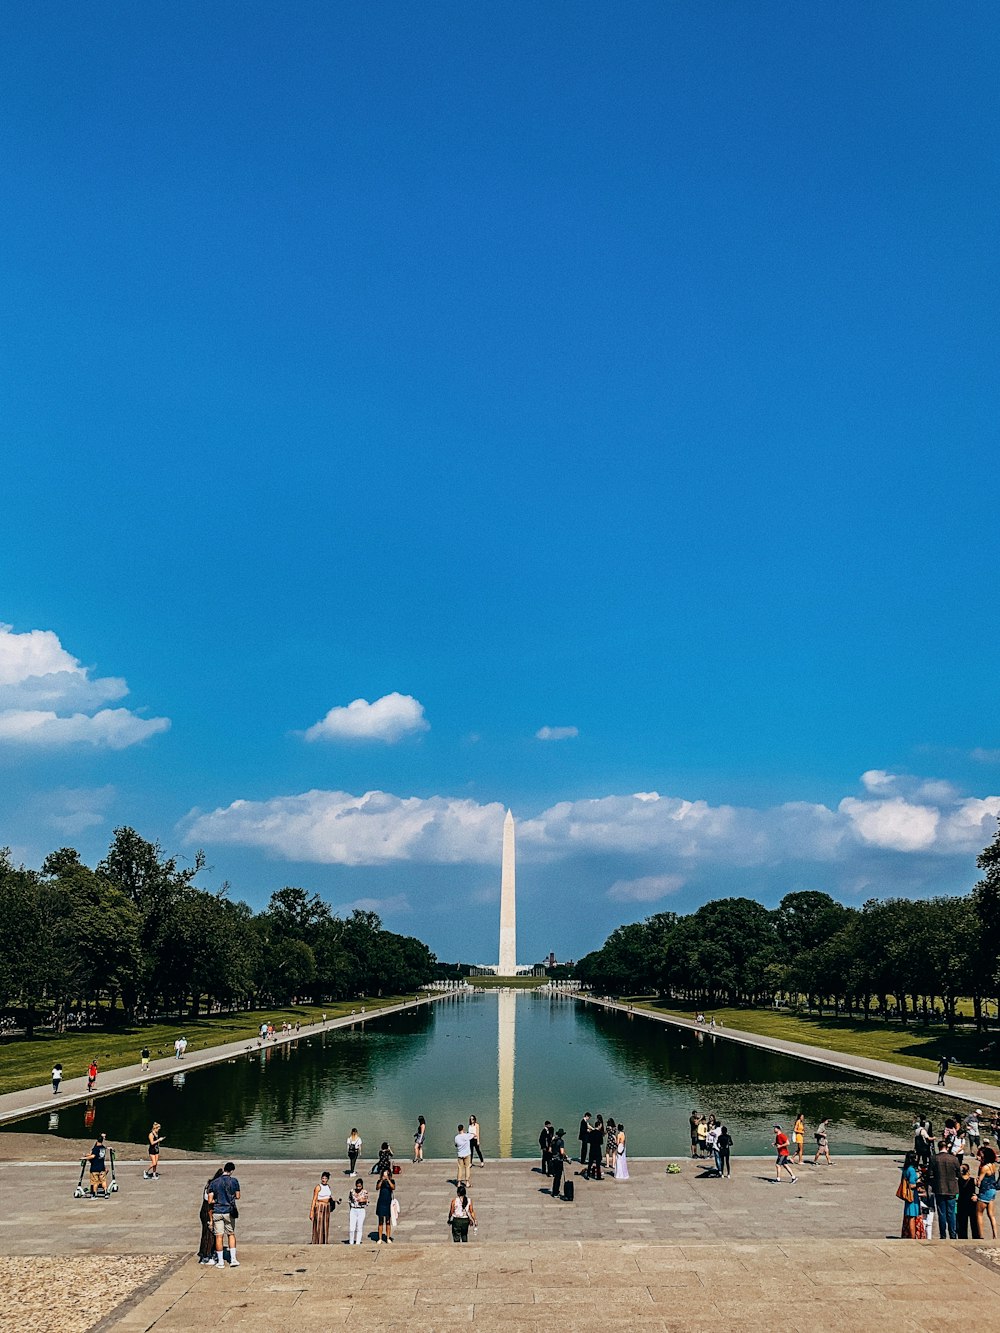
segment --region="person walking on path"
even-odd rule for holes
[[[943,1055],[939,1061],[937,1075],[937,1086],[941,1087],[945,1086],[945,1078],[948,1072],[950,1065],[950,1060],[947,1055]]]
[[[819,1124],[815,1133],[816,1151],[813,1162],[814,1166],[818,1165],[821,1156],[825,1157],[828,1165],[832,1165],[832,1160],[830,1156],[828,1133],[829,1119],[823,1119]]]
[[[321,1175],[320,1183],[314,1187],[309,1213],[312,1224],[311,1245],[325,1245],[329,1243],[329,1229],[331,1212],[335,1206],[330,1185],[330,1172],[324,1171]]]
[[[586,1166],[589,1153],[589,1139],[591,1114],[588,1110],[581,1120],[578,1134],[578,1138],[580,1142],[580,1163]]]
[[[418,1163],[423,1161],[423,1155],[424,1145],[426,1138],[426,1123],[423,1116],[418,1116],[417,1128],[414,1137],[414,1149],[413,1162]]]
[[[908,1151],[905,1157],[897,1197],[902,1197],[903,1207],[901,1238],[916,1239],[917,1222],[921,1213],[921,1205],[918,1192],[919,1177],[917,1167],[917,1154],[913,1151]]]
[[[477,1228],[477,1222],[472,1200],[468,1198],[465,1185],[459,1184],[455,1195],[452,1199],[449,1208],[448,1220],[451,1226],[453,1241],[457,1243],[467,1243],[470,1225]]]
[[[793,1129],[793,1139],[795,1146],[795,1162],[799,1165],[803,1164],[805,1125],[804,1114],[800,1110],[797,1114]]]
[[[236,1248],[235,1221],[238,1215],[237,1202],[241,1196],[239,1182],[235,1174],[235,1162],[225,1162],[222,1175],[212,1181],[208,1201],[211,1213],[216,1253],[215,1266],[221,1269],[225,1267],[224,1240],[228,1242],[231,1266],[239,1266]]]
[[[456,1185],[464,1181],[469,1184],[471,1176],[471,1139],[463,1124],[459,1124],[457,1133],[454,1140],[455,1144],[457,1161],[457,1170]]]
[[[624,1124],[619,1122],[618,1129],[616,1151],[616,1162],[614,1174],[614,1179],[618,1181],[630,1180],[627,1161],[627,1139]]]
[[[946,1140],[940,1139],[938,1146],[938,1151],[931,1162],[930,1175],[935,1202],[940,1240],[957,1239],[957,1197],[959,1192],[960,1164],[958,1157],[952,1152]]]
[[[211,1209],[208,1201],[210,1192],[214,1183],[224,1174],[221,1166],[206,1183],[202,1192],[202,1198],[199,1213],[199,1220],[201,1224],[201,1234],[198,1253],[198,1263],[204,1265],[213,1263],[215,1244],[211,1216]]]
[[[475,1115],[470,1115],[468,1131],[470,1138],[470,1165],[471,1163],[472,1154],[478,1155],[480,1165],[484,1167],[484,1160],[480,1145],[480,1136],[481,1132],[479,1123]]]
[[[380,1174],[377,1184],[377,1199],[376,1208],[377,1230],[377,1243],[392,1243],[392,1204],[395,1186],[391,1171],[385,1170]]]
[[[59,1089],[63,1076],[62,1064],[57,1062],[52,1069],[51,1075],[53,1095],[59,1094]]]
[[[88,1080],[87,1085],[87,1092],[91,1092],[95,1086],[98,1073],[98,1067],[96,1059],[93,1059],[89,1067],[87,1076]]]
[[[369,1197],[362,1178],[358,1177],[349,1194],[349,1245],[360,1245],[363,1239],[366,1211],[369,1201]]]
[[[729,1179],[731,1175],[730,1153],[734,1142],[725,1124],[721,1128],[717,1143],[717,1159],[719,1175]]]
[[[141,1051],[140,1056],[142,1073],[148,1072],[151,1054],[148,1046],[144,1046]]]
[[[347,1152],[349,1164],[347,1174],[352,1175],[356,1174],[356,1165],[363,1145],[363,1141],[358,1132],[357,1128],[352,1128],[351,1132],[347,1140]]]
[[[786,1171],[792,1182],[796,1184],[797,1178],[792,1171],[789,1162],[789,1140],[779,1124],[774,1124],[775,1133],[774,1142],[776,1153],[776,1180],[780,1182],[782,1168]]]
[[[989,1222],[992,1238],[997,1239],[997,1228],[995,1210],[995,1203],[998,1181],[996,1155],[990,1151],[988,1157],[985,1147],[977,1181],[977,1194],[978,1232],[980,1237],[985,1237],[986,1222]]]
[[[158,1166],[162,1137],[160,1133],[161,1127],[160,1122],[154,1122],[148,1136],[148,1146],[149,1168],[143,1172],[143,1179],[159,1179]]]
[[[556,1132],[552,1142],[550,1163],[552,1184],[551,1185],[551,1195],[554,1199],[559,1197],[564,1169],[568,1159],[565,1149],[565,1130],[560,1128]]]
[[[551,1123],[546,1119],[539,1134],[538,1142],[541,1153],[541,1175],[546,1176],[550,1175],[549,1166],[550,1168],[554,1130]]]

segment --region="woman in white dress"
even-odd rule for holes
[[[629,1175],[627,1161],[627,1140],[624,1125],[620,1123],[618,1127],[616,1158],[614,1176],[615,1180],[629,1180]]]

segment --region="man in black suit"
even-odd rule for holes
[[[591,1127],[590,1125],[591,1113],[587,1111],[580,1123],[579,1132],[578,1137],[580,1141],[580,1161],[586,1166],[588,1159]]]
[[[554,1132],[551,1122],[546,1120],[537,1140],[541,1151],[541,1173],[545,1176],[549,1176],[549,1170]]]

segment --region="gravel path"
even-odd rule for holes
[[[178,1261],[172,1256],[150,1256],[57,1258],[53,1256],[7,1258],[0,1270],[0,1333],[87,1333],[113,1311],[159,1278]]]

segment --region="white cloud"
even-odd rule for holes
[[[575,738],[580,734],[576,726],[546,726],[541,727],[535,734],[535,738],[542,741],[557,741]]]
[[[970,753],[970,758],[979,763],[991,765],[994,764],[1000,764],[1000,749],[990,749],[982,747],[976,747]]]
[[[169,728],[169,718],[145,719],[125,708],[107,709],[100,706],[121,699],[129,692],[125,680],[117,677],[97,678],[64,648],[53,631],[35,630],[17,634],[10,625],[0,624],[0,744],[52,747],[81,743],[119,750]]]
[[[518,823],[519,858],[524,864],[555,863],[583,856],[621,856],[629,869],[614,886],[620,901],[630,885],[677,876],[685,879],[707,867],[765,867],[810,863],[838,867],[839,876],[860,884],[870,882],[872,856],[974,856],[995,834],[1000,796],[977,798],[952,796],[938,804],[901,797],[845,797],[835,808],[803,801],[756,809],[642,792],[558,803]],[[317,790],[261,801],[240,801],[208,813],[192,812],[185,829],[189,841],[254,846],[290,860],[355,866],[397,863],[494,865],[498,862],[504,806],[448,797],[401,797],[376,791],[357,796],[342,792]],[[916,792],[929,784],[911,778]]]
[[[304,734],[307,741],[327,740],[340,741],[380,741],[391,745],[406,736],[430,730],[425,718],[423,705],[411,696],[393,692],[370,703],[364,699],[356,699],[348,705],[332,707],[324,718],[309,728]]]
[[[678,891],[685,883],[683,876],[672,874],[645,876],[629,880],[618,880],[610,888],[607,895],[609,899],[622,902],[654,902]]]
[[[861,783],[867,791],[875,793],[882,793],[893,790],[897,782],[896,776],[883,770],[874,769],[864,772],[861,776]]]

